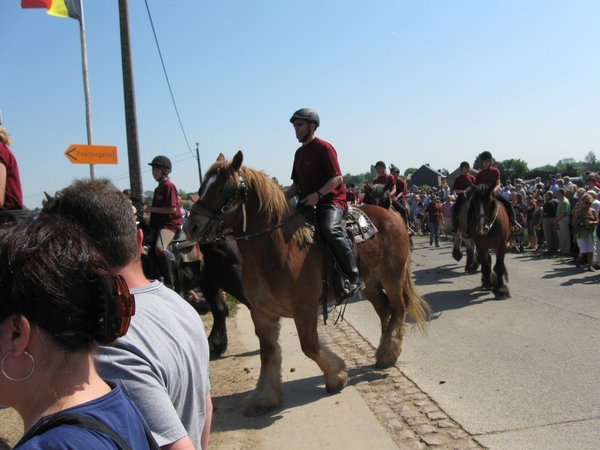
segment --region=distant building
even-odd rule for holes
[[[422,166],[417,170],[411,174],[409,181],[409,186],[420,186],[427,185],[431,187],[440,187],[446,178],[440,171],[436,171],[426,164]]]

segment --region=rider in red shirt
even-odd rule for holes
[[[456,197],[456,200],[452,207],[452,224],[455,233],[458,229],[458,215],[461,207],[464,202],[466,191],[476,184],[476,178],[469,173],[470,167],[469,163],[467,161],[463,161],[460,165],[461,174],[454,180],[451,190]]]
[[[297,139],[303,144],[296,152],[291,176],[293,183],[285,194],[288,199],[298,195],[301,203],[308,207],[316,207],[316,212],[320,227],[320,232],[347,277],[350,285],[346,296],[350,297],[365,287],[357,266],[353,253],[347,240],[341,223],[344,214],[347,209],[346,192],[340,167],[335,149],[327,142],[318,138],[314,134],[320,123],[320,119],[316,111],[308,108],[304,108],[295,112],[289,121],[293,124]]]
[[[11,221],[16,218],[23,219],[28,218],[28,211],[24,208],[20,178],[17,162],[15,157],[9,148],[12,144],[12,140],[4,127],[0,127],[0,211],[4,212],[0,217],[0,222]]]
[[[483,151],[480,156],[480,160],[483,168],[478,173],[476,177],[476,185],[482,184],[491,185],[497,180],[501,180],[500,172],[497,168],[492,166],[492,154],[488,151]],[[513,233],[518,233],[522,228],[517,222],[513,208],[509,200],[500,194],[496,193],[496,198],[504,207],[508,215],[512,225]],[[463,237],[469,238],[470,236],[468,230],[463,233]],[[469,220],[471,220],[473,212],[469,209]]]
[[[182,215],[180,210],[177,190],[174,184],[169,180],[168,176],[171,171],[172,167],[171,161],[165,156],[156,156],[150,164],[152,167],[152,173],[154,178],[159,184],[154,193],[152,204],[150,207],[145,207],[145,211],[150,213],[150,226],[156,233],[156,240],[154,244],[155,252],[161,272],[163,276],[163,282],[168,288],[173,288],[173,282],[169,266],[167,247],[172,241],[175,235],[180,229],[182,221]]]

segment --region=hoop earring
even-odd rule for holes
[[[24,377],[19,379],[10,377],[6,372],[4,367],[5,361],[8,356],[14,352],[15,351],[9,351],[3,358],[0,366],[2,373],[7,379],[11,381],[18,382],[23,381],[29,378],[33,373],[35,369],[35,360],[33,356],[28,352],[24,351],[23,353],[27,356],[31,358],[32,364],[32,368],[29,374],[28,375]]]

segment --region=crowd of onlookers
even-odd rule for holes
[[[596,240],[600,237],[600,229],[597,225],[600,211],[600,174],[587,172],[584,177],[571,180],[570,176],[550,175],[543,181],[540,177],[530,180],[516,179],[501,186],[498,192],[511,201],[517,220],[523,231],[512,236],[508,246],[516,252],[529,250],[572,258],[578,268],[583,264],[587,264],[588,270],[595,271],[599,262]],[[439,246],[440,235],[447,240],[452,239],[453,226],[452,221],[452,209],[456,197],[445,182],[441,187],[427,187],[423,189],[414,186],[408,191],[404,200],[409,213],[409,225],[416,233],[429,236],[431,245]],[[355,193],[355,186],[350,184],[350,190]]]
[[[517,221],[524,230],[512,237],[508,247],[518,252],[531,250],[569,257],[576,261],[577,267],[586,262],[590,271],[594,271],[598,262],[598,250],[595,243],[600,234],[600,229],[597,225],[600,208],[600,176],[595,173],[586,173],[585,178],[578,179],[579,187],[568,176],[552,175],[543,181],[539,178],[526,181],[519,179],[501,186],[499,192],[511,201]],[[455,197],[445,183],[440,188],[411,189],[406,199],[410,212],[411,225],[419,233],[426,235],[435,234],[436,225],[432,226],[431,216],[428,212],[429,204],[439,203],[441,208],[439,226],[442,234],[448,239],[452,232],[451,210]]]

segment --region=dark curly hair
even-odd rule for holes
[[[78,226],[56,215],[42,213],[35,222],[13,222],[0,226],[0,323],[13,314],[19,314],[48,334],[56,345],[67,352],[90,351],[94,346],[94,336],[96,332],[96,306],[93,291],[94,281],[111,274],[106,261]]]

